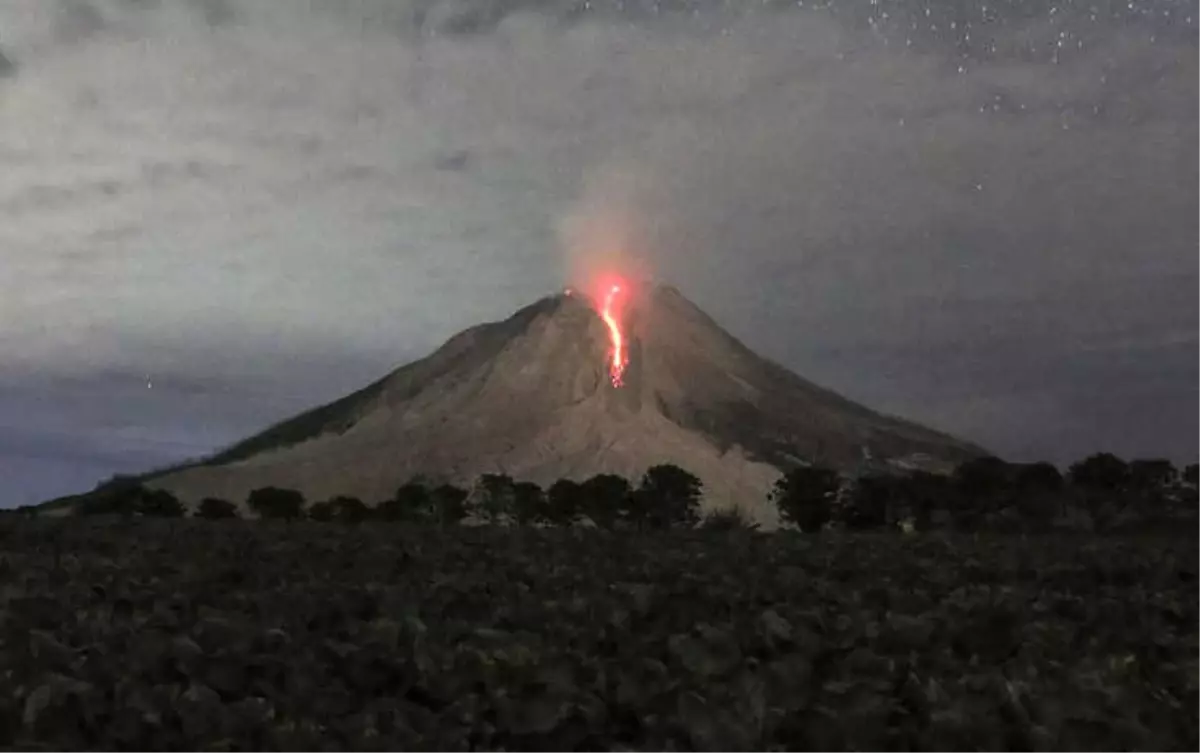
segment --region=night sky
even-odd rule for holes
[[[627,263],[675,285],[754,349],[853,399],[963,436],[1009,458],[1067,462],[1097,450],[1194,462],[1198,453],[1197,18],[1195,0],[1140,2],[853,0],[849,2],[502,2],[426,0],[0,0],[0,506],[18,505],[89,488],[104,477],[203,455],[281,418],[354,390],[475,323],[505,317],[619,247]]]

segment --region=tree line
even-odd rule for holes
[[[852,477],[818,465],[793,468],[778,479],[768,497],[785,524],[809,533],[833,529],[862,531],[884,529],[1022,532],[1052,530],[1101,531],[1171,529],[1186,524],[1194,530],[1197,518],[1197,464],[1179,470],[1167,460],[1125,461],[1109,453],[1098,453],[1071,465],[1065,474],[1050,463],[1010,463],[991,456],[967,461],[950,474],[878,472]],[[269,487],[254,489],[245,500],[245,507],[259,518],[350,523],[384,521],[449,526],[471,519],[488,524],[563,526],[586,520],[597,527],[648,530],[700,527],[723,529],[754,527],[736,507],[700,515],[703,486],[699,478],[676,465],[664,464],[649,468],[636,487],[620,475],[600,474],[581,482],[561,478],[547,488],[503,474],[483,474],[471,490],[449,484],[433,484],[417,478],[399,487],[392,496],[373,505],[348,495],[310,503],[298,490]],[[147,488],[135,479],[118,477],[97,489],[76,507],[76,514],[182,517],[187,508],[168,491]],[[202,499],[192,514],[197,518],[218,519],[240,517],[239,504],[213,497]]]
[[[1070,465],[1065,474],[1049,462],[1011,463],[990,456],[963,462],[949,476],[917,471],[900,474],[872,474],[849,480],[824,467],[795,468],[778,480],[771,494],[784,520],[805,532],[833,529],[868,530],[896,527],[911,530],[1030,532],[1058,530],[1097,531],[1169,530],[1184,524],[1194,532],[1197,520],[1197,464],[1190,464],[1181,472],[1168,460],[1138,460],[1127,462],[1110,453],[1097,453]]]
[[[371,506],[358,497],[343,495],[310,503],[298,490],[273,487],[254,489],[245,500],[245,507],[257,517],[266,519],[356,523],[370,520],[452,526],[470,518],[489,524],[568,525],[585,518],[600,527],[627,527],[650,530],[677,527],[690,527],[703,523],[700,512],[703,487],[699,478],[675,465],[663,464],[650,467],[635,488],[622,476],[601,473],[581,482],[563,478],[545,489],[533,482],[515,480],[507,474],[483,474],[472,490],[450,484],[432,484],[418,478],[400,486],[392,496]],[[167,490],[145,488],[138,480],[117,478],[100,487],[75,508],[79,515],[135,515],[182,518],[187,508]],[[200,500],[192,516],[214,519],[240,517],[239,506],[230,500],[211,497]],[[721,525],[742,517],[729,513],[709,518],[708,525]]]

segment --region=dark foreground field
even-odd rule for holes
[[[0,522],[0,745],[7,748],[300,749],[1114,749],[1197,750],[1197,547],[1195,539],[982,538],[681,533],[640,536],[581,530],[368,528],[184,520],[123,523],[71,520]]]

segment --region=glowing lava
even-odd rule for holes
[[[611,381],[614,388],[620,388],[623,383],[623,375],[628,361],[623,334],[620,325],[616,308],[622,289],[620,285],[614,283],[605,295],[600,315],[609,330],[611,349],[609,363],[609,369]]]

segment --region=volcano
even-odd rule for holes
[[[301,490],[312,501],[347,493],[372,502],[389,498],[400,485],[417,476],[469,486],[483,473],[504,473],[545,486],[560,478],[584,479],[598,473],[615,473],[636,482],[649,465],[672,462],[702,478],[707,508],[736,505],[767,526],[776,520],[766,494],[783,469],[813,461],[851,472],[867,462],[948,468],[984,451],[940,432],[877,413],[823,388],[752,352],[671,286],[647,286],[630,295],[615,324],[594,298],[570,291],[534,302],[503,321],[479,325],[459,333],[428,357],[402,367],[356,393],[287,420],[204,461],[144,479],[148,486],[167,489],[189,504],[207,496],[243,501],[252,489],[270,485]],[[614,336],[619,347],[620,373],[614,372]]]

